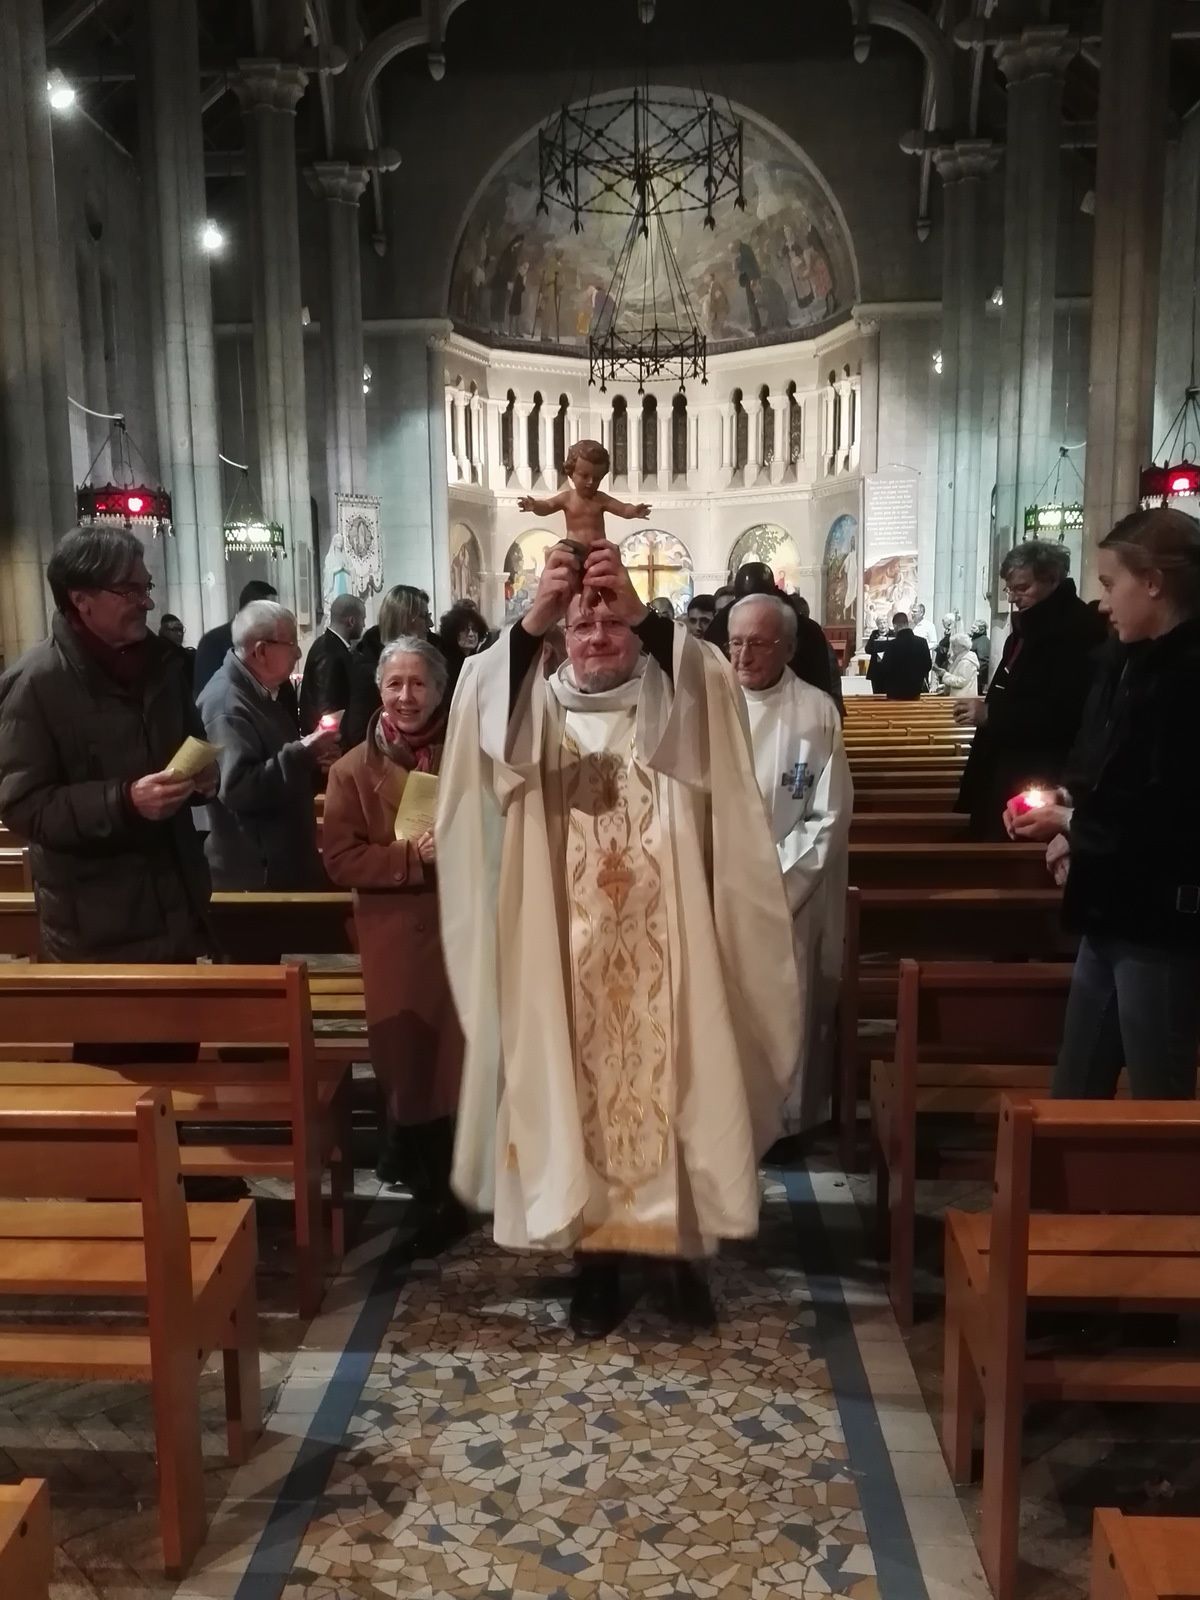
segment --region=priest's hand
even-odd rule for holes
[[[579,561],[568,549],[555,547],[548,552],[545,566],[532,602],[521,621],[521,627],[532,636],[540,638],[564,618],[572,600],[579,591],[581,578]]]
[[[610,616],[635,628],[644,621],[649,610],[637,594],[616,545],[606,541],[592,546],[584,566],[583,578],[586,587],[596,592],[605,603]]]

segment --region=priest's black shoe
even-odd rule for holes
[[[718,1319],[703,1267],[684,1260],[666,1262],[665,1308],[671,1320],[682,1325],[700,1329],[710,1329],[716,1326]]]
[[[591,1261],[585,1260],[579,1266],[571,1297],[568,1321],[577,1338],[589,1341],[603,1339],[615,1330],[624,1318],[627,1310],[623,1300],[619,1264],[614,1260]]]

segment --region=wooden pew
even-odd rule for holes
[[[1097,1508],[1094,1518],[1089,1600],[1200,1600],[1200,1517],[1127,1516],[1115,1509]]]
[[[860,777],[855,779],[854,814],[914,812],[925,814],[955,815],[953,809],[959,786],[957,782],[932,783],[922,780],[895,787],[890,780],[864,780]]]
[[[896,1015],[900,959],[953,960],[968,950],[985,960],[1061,959],[1073,947],[1060,925],[1061,896],[1057,888],[1015,889],[986,888],[941,890],[886,888],[860,890],[853,887],[848,891],[842,976],[839,997],[839,1055],[837,1105],[840,1159],[846,1171],[857,1168],[857,1111],[860,1080],[880,1051],[878,1044],[859,1046],[859,1019],[869,1017],[891,1025]]]
[[[352,897],[348,892],[292,893],[246,892],[215,893],[212,900],[213,925],[223,954],[231,961],[246,963],[277,962],[285,952],[299,949],[324,953],[350,953],[354,951]],[[37,959],[39,954],[38,920],[32,893],[0,892],[0,955]]]
[[[851,818],[850,845],[873,843],[906,843],[949,844],[966,842],[970,819],[964,814],[953,813],[887,812],[872,813],[855,810]]]
[[[8,1600],[47,1600],[53,1565],[53,1550],[48,1491],[45,1482],[39,1479],[26,1479],[14,1485],[0,1485],[0,1594]]]
[[[859,783],[878,785],[892,783],[898,786],[929,784],[943,785],[953,783],[957,788],[965,765],[965,758],[948,755],[905,755],[893,757],[881,757],[867,756],[849,761],[856,788]]]
[[[942,1442],[953,1479],[961,1483],[971,1477],[974,1422],[983,1416],[981,1558],[995,1600],[1014,1600],[1017,1573],[1023,1410],[1034,1401],[1195,1403],[1200,1397],[1200,1361],[1172,1350],[1028,1354],[1025,1321],[1029,1308],[1064,1305],[1113,1312],[1180,1312],[1200,1307],[1200,1106],[1195,1102],[1014,1101],[1006,1098],[1001,1108],[991,1213],[946,1212],[946,1304]]]
[[[905,1330],[912,1325],[916,1178],[918,1174],[918,1118],[976,1118],[987,1124],[975,1149],[956,1149],[947,1160],[939,1150],[931,1152],[931,1173],[946,1176],[986,1175],[992,1164],[995,1119],[1004,1093],[1045,1096],[1061,1035],[1072,971],[1068,964],[981,962],[923,963],[905,959],[899,967],[895,1046],[889,1059],[872,1061],[870,1092],[871,1153],[874,1172],[877,1235],[889,1261],[889,1292],[898,1322]]]
[[[203,1540],[207,1524],[201,1443],[199,1378],[210,1353],[223,1355],[228,1449],[234,1462],[243,1461],[261,1426],[255,1274],[256,1246],[253,1202],[189,1205],[184,1198],[174,1117],[167,1093],[123,1087],[87,1090],[0,1089],[0,1271],[0,1302],[42,1297],[36,1321],[0,1325],[0,1374],[31,1379],[147,1382],[152,1390],[164,1566],[173,1577],[183,1574]],[[128,1320],[80,1319],[78,1300],[129,1311]],[[52,1311],[57,1296],[67,1301],[61,1313]]]
[[[849,850],[849,883],[863,889],[888,888],[930,889],[1019,888],[1039,889],[1051,885],[1045,865],[1045,847],[1041,845],[967,842],[936,844],[909,841],[869,843],[852,838]]]
[[[318,1067],[305,971],[301,967],[175,966],[84,967],[64,964],[0,967],[0,1083],[13,1090],[43,1083],[69,1090],[111,1089],[114,1085],[161,1085],[172,1090],[177,1120],[191,1131],[182,1151],[183,1170],[188,1176],[274,1177],[293,1184],[297,1295],[301,1316],[315,1315],[323,1293],[326,1253],[322,1212],[322,1175],[330,1171],[332,1243],[335,1256],[344,1249],[353,1178],[350,1145],[350,1060],[333,1056]],[[199,1061],[97,1065],[63,1059],[80,1042],[110,1046],[198,1044],[222,1047]],[[233,1142],[221,1133],[232,1125],[256,1130],[256,1142]]]
[[[0,891],[17,892],[30,892],[32,885],[29,869],[28,852],[22,847],[0,847]]]

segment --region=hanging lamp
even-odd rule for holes
[[[113,414],[105,417],[111,423],[108,435],[93,459],[83,483],[76,488],[76,518],[81,528],[122,527],[126,529],[150,529],[152,537],[173,535],[171,497],[164,487],[152,483],[135,469],[134,458],[136,454],[144,471],[147,464],[129,435],[124,415]],[[91,480],[104,447],[112,446],[113,481],[98,485]],[[71,402],[90,415],[100,415],[75,402]]]
[[[251,485],[248,467],[221,457],[230,465],[237,466],[240,475],[223,519],[223,544],[226,561],[234,554],[265,555],[278,559],[285,551],[285,533],[282,523],[266,519],[261,503]]]

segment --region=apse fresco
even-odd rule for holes
[[[824,579],[824,596],[823,619],[826,624],[851,624],[855,622],[858,596],[857,535],[858,519],[850,514],[840,514],[831,523],[826,540],[823,559]]]
[[[456,523],[451,529],[451,564],[450,568],[451,596],[454,603],[469,602],[479,607],[481,603],[482,589],[482,558],[480,546],[473,532],[466,524]]]
[[[656,227],[665,228],[682,271],[697,323],[713,348],[804,337],[836,321],[855,298],[851,257],[842,227],[815,176],[782,142],[748,119],[744,126],[744,212],[730,199],[717,203],[714,230],[705,229],[701,210],[666,216],[652,226],[650,239],[637,245],[615,324],[618,330],[639,326],[648,296],[643,285],[655,284],[662,252],[654,250]],[[569,349],[586,348],[589,327],[613,324],[614,272],[626,236],[627,220],[619,215],[584,215],[581,233],[572,233],[570,212],[555,203],[538,215],[538,143],[534,136],[489,182],[468,220],[452,272],[450,313],[459,329],[502,343],[532,342]],[[663,281],[649,295],[665,304],[669,292]],[[681,119],[693,113],[691,100],[678,104]]]
[[[798,548],[787,530],[775,524],[763,523],[753,525],[741,534],[731,550],[729,565],[729,581],[733,581],[736,572],[748,562],[763,562],[771,568],[776,585],[782,592],[790,594],[798,592],[800,573],[800,560]]]

